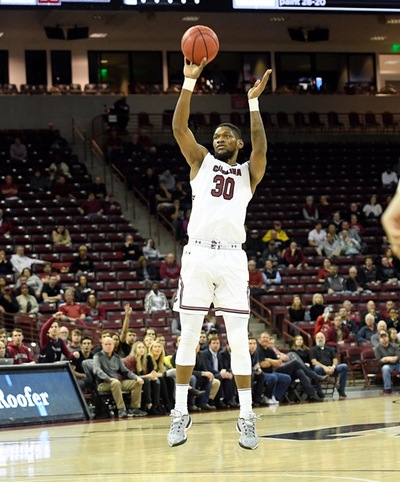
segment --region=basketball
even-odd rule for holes
[[[215,32],[209,27],[201,25],[196,25],[188,29],[184,34],[181,40],[181,50],[185,57],[191,62],[200,65],[203,58],[207,58],[207,63],[211,62],[216,56],[219,50],[219,40]]]

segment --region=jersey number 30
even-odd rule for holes
[[[211,195],[215,197],[222,197],[227,200],[232,200],[234,193],[235,181],[233,178],[229,177],[226,178],[221,175],[216,175],[213,180],[215,183],[215,187],[211,191]]]

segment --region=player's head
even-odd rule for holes
[[[231,160],[236,161],[238,152],[244,145],[240,129],[234,125],[229,123],[223,123],[218,126],[214,132],[213,139],[214,157],[219,160],[227,162]]]

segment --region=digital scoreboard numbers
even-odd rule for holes
[[[110,3],[112,0],[0,0],[0,6],[18,7],[19,6],[30,6],[34,7],[41,6],[47,7],[46,6],[54,7],[55,6],[60,6],[63,4],[83,4]]]
[[[241,9],[288,10],[297,10],[301,11],[305,10],[328,11],[352,11],[359,12],[363,11],[390,12],[395,12],[400,11],[400,0],[392,0],[390,1],[380,0],[296,0],[232,0],[233,9]]]

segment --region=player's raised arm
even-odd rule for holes
[[[251,135],[252,151],[250,157],[250,166],[251,184],[253,192],[258,184],[264,176],[267,162],[266,154],[267,150],[267,140],[261,116],[259,110],[258,98],[264,90],[271,74],[272,70],[268,69],[264,74],[262,78],[257,80],[252,88],[248,91],[248,95],[250,114],[250,123]]]
[[[206,64],[206,58],[199,65],[188,63],[185,58],[184,73],[185,79],[182,88],[174,113],[172,122],[173,132],[175,138],[180,148],[183,155],[191,167],[197,166],[196,164],[200,165],[208,151],[205,147],[198,144],[192,132],[189,128],[188,124],[190,112],[190,103],[195,84]]]

